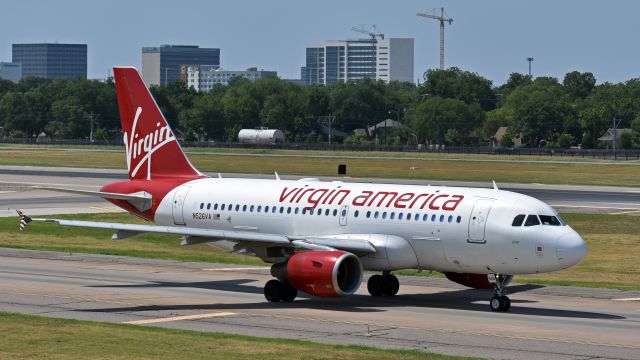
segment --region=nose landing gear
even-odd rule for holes
[[[513,277],[512,275],[501,275],[499,274],[494,276],[495,280],[490,278],[490,280],[494,285],[495,292],[489,303],[490,307],[492,311],[506,312],[510,309],[511,303],[510,299],[505,295],[506,291],[506,287],[511,281]]]

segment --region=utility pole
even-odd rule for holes
[[[621,121],[622,120],[617,121],[616,117],[614,114],[613,121],[613,146],[614,160],[617,160],[617,154],[616,150],[617,146],[617,128]]]
[[[93,137],[94,127],[94,121],[97,121],[100,116],[100,114],[97,114],[94,119],[94,116],[93,111],[86,115],[88,115],[90,123],[90,139],[89,137],[90,143],[93,143],[94,141]]]
[[[532,77],[531,66],[534,59],[533,57],[527,57],[526,59],[528,62],[528,74],[530,78]]]
[[[423,13],[419,12],[415,15],[427,18],[437,20],[440,22],[440,70],[444,70],[444,40],[445,22],[448,22],[450,26],[453,20],[454,19],[446,17],[449,16],[445,14],[444,8],[441,8],[440,15],[436,15],[436,11],[435,8],[432,14]]]

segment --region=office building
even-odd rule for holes
[[[142,47],[142,77],[147,86],[165,84],[169,82],[180,80],[180,65],[205,65],[220,66],[220,49],[216,48],[200,48],[199,46],[181,45],[163,45],[159,47]]]
[[[365,78],[387,81],[403,81],[412,82],[414,78],[414,40],[410,38],[382,38],[377,37],[369,39],[347,40],[332,40],[324,43],[307,46],[306,51],[306,64],[301,69],[301,75],[306,85],[320,84],[329,85],[339,81],[352,81]]]
[[[21,80],[22,76],[22,65],[19,63],[4,62],[0,62],[0,79],[9,80],[15,83],[17,83]]]
[[[228,85],[229,81],[235,77],[242,77],[253,81],[270,77],[277,77],[277,71],[271,71],[259,70],[256,68],[252,68],[242,71],[225,70],[221,69],[216,65],[182,65],[181,70],[180,79],[186,82],[188,87],[193,87],[196,91],[208,92],[217,84]]]
[[[33,44],[12,44],[12,63],[22,63],[22,76],[27,77],[32,76],[52,79],[61,78],[71,79],[76,78],[87,78],[87,44],[82,44],[35,43]]]

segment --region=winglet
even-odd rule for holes
[[[493,181],[493,187],[494,191],[499,191],[498,187],[495,181],[493,179],[492,183]]]
[[[278,182],[280,179],[279,175],[276,171],[275,173],[275,177]]]

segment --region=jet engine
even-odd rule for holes
[[[285,262],[272,265],[271,275],[286,282],[292,287],[316,296],[325,297],[337,297],[351,295],[359,288],[363,275],[362,264],[357,256],[348,252],[336,250],[332,251],[308,251],[296,253]]]

